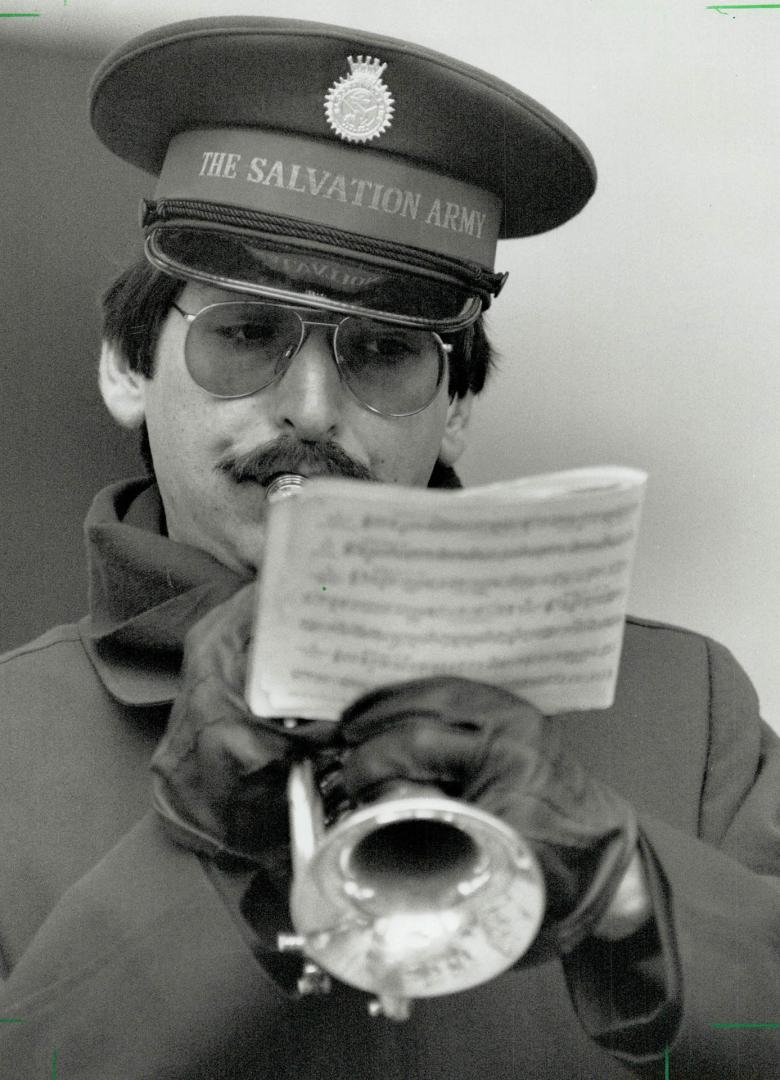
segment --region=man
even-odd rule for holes
[[[143,209],[147,263],[132,268],[107,292],[100,380],[105,403],[119,424],[142,430],[152,476],[101,492],[88,518],[90,615],[6,657],[0,668],[4,723],[1,954],[5,972],[1,1061],[8,1076],[46,1076],[54,1055],[62,1077],[338,1077],[459,1078],[664,1076],[711,1077],[771,1077],[776,1043],[712,1030],[717,1022],[770,1023],[778,1014],[778,746],[757,715],[754,691],[725,649],[682,630],[629,620],[615,706],[602,712],[542,718],[530,705],[490,685],[443,677],[383,688],[354,703],[336,726],[317,721],[294,729],[252,717],[242,700],[255,575],[261,564],[266,491],[280,473],[337,473],[385,483],[454,487],[470,409],[491,363],[480,315],[504,283],[493,267],[495,241],[552,229],[579,211],[593,192],[596,177],[588,151],[560,121],[507,85],[445,57],[370,34],[279,20],[228,18],[165,27],[129,44],[105,62],[93,83],[92,120],[99,137],[120,156],[160,176],[155,200]],[[289,867],[285,783],[290,763],[315,758],[332,799],[358,804],[395,779],[429,782],[496,815],[528,840],[545,881],[546,905],[542,928],[528,952],[503,975],[463,993],[418,1001],[404,1023],[368,1015],[366,994],[336,982],[326,995],[300,993],[301,961],[277,950],[277,934],[288,930]]]

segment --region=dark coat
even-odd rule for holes
[[[365,995],[340,987],[329,998],[294,1000],[277,986],[255,954],[256,941],[223,900],[206,865],[170,842],[149,810],[148,760],[164,727],[176,680],[182,631],[216,602],[232,593],[239,581],[207,556],[154,535],[155,502],[133,486],[99,496],[88,527],[92,556],[92,613],[81,624],[57,629],[0,660],[0,702],[3,748],[0,758],[0,962],[7,977],[0,999],[0,1035],[0,1078],[35,1080],[55,1073],[60,1080],[258,1080],[263,1077],[372,1080],[490,1080],[648,1076],[678,1080],[772,1080],[780,1074],[780,1030],[721,1030],[712,1025],[780,1022],[780,894],[776,889],[780,850],[780,748],[777,737],[759,720],[753,687],[724,648],[696,634],[641,620],[628,620],[616,702],[609,710],[556,717],[571,753],[632,802],[669,882],[682,966],[684,1017],[680,1036],[668,1060],[644,1066],[616,1059],[587,1036],[571,1004],[559,962],[514,970],[473,991],[417,1004],[405,1025],[367,1017]],[[620,987],[620,971],[614,978],[616,1018],[632,988]],[[148,590],[154,577],[157,605],[150,615]]]

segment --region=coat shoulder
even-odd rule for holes
[[[686,627],[667,622],[629,614],[626,618],[626,633],[638,633],[642,631],[656,632],[659,638],[669,635],[670,639],[693,641],[704,643],[711,640],[706,635]]]
[[[77,714],[86,707],[106,708],[106,694],[84,649],[77,624],[65,624],[51,629],[39,637],[0,656],[0,716],[5,727],[20,722],[23,716],[27,725],[33,723],[36,716],[51,718]]]
[[[624,649],[624,660],[630,663],[642,660],[652,662],[654,657],[661,657],[667,678],[672,675],[672,683],[678,685],[684,680],[694,680],[702,690],[706,689],[710,711],[748,713],[758,714],[758,699],[751,681],[729,649],[708,635],[672,624],[631,615],[626,618]],[[729,708],[720,708],[725,702]]]
[[[0,655],[0,673],[6,665],[11,664],[15,661],[33,657],[52,648],[60,646],[71,646],[80,642],[80,636],[77,624],[63,624],[50,629],[38,637],[21,645],[14,647]]]
[[[128,710],[112,699],[101,682],[81,642],[78,626],[65,624],[0,657],[0,840],[0,950],[11,967],[65,891],[94,865],[146,811],[148,806],[148,761],[159,734],[160,720],[148,710]]]
[[[622,690],[629,690],[632,697],[637,694],[644,698],[650,695],[654,701],[667,700],[671,703],[684,700],[689,713],[693,705],[696,713],[706,712],[710,691],[710,640],[700,633],[672,624],[630,615],[626,621],[619,674],[618,697]]]

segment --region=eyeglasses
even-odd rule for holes
[[[253,395],[282,377],[303,345],[309,326],[325,326],[333,329],[332,351],[341,379],[360,404],[370,411],[397,418],[421,412],[432,402],[441,385],[446,367],[446,358],[452,348],[432,331],[412,329],[373,319],[352,315],[327,321],[304,318],[297,309],[267,302],[243,301],[212,304],[193,314],[172,305],[189,322],[184,351],[187,370],[198,386],[217,398],[236,398]]]

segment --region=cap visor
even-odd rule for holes
[[[428,269],[400,264],[396,258],[335,253],[329,246],[287,238],[280,242],[220,225],[218,229],[195,225],[165,225],[148,230],[145,254],[156,267],[172,275],[188,277],[224,288],[304,306],[365,315],[399,323],[450,332],[470,325],[482,310],[482,299],[445,274]]]

